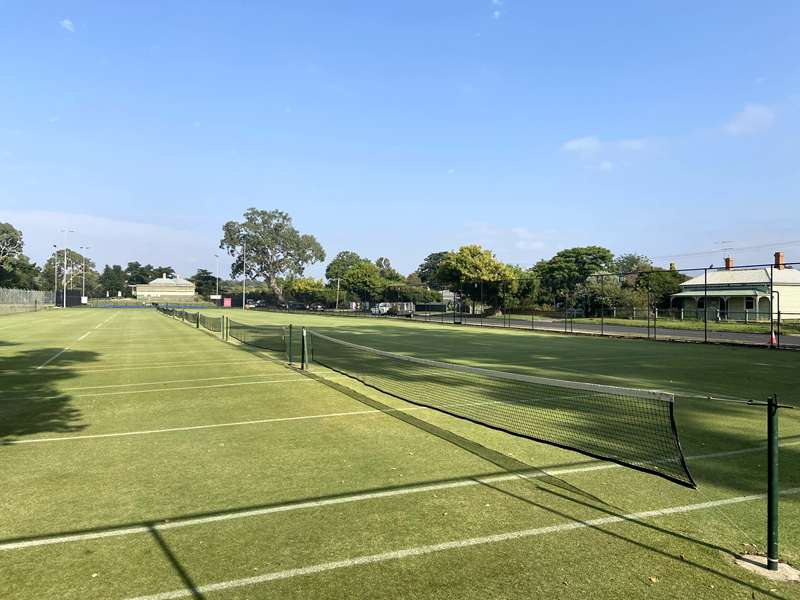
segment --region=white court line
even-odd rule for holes
[[[77,398],[112,396],[168,392],[235,387],[255,385],[263,385],[275,383],[287,383],[291,382],[304,383],[321,383],[318,381],[302,377],[297,377],[291,379],[269,380],[263,380],[248,382],[230,383],[218,384],[203,386],[190,386],[137,390],[129,390],[82,394],[73,394],[72,397]],[[60,394],[48,396],[29,396],[20,398],[28,400],[38,400],[55,399],[63,396]],[[9,401],[14,398],[4,398],[3,401]]]
[[[81,341],[86,338],[86,337],[90,335],[91,331],[89,331],[87,332],[79,338],[78,339],[77,341]]]
[[[347,568],[415,557],[441,552],[497,543],[562,532],[621,523],[630,524],[649,519],[765,499],[767,494],[733,497],[693,504],[671,507],[616,516],[609,516],[586,520],[570,521],[551,526],[528,529],[408,548],[377,554],[368,555],[269,573],[261,575],[203,585],[192,588],[136,597],[128,600],[174,600],[219,591],[227,590]],[[783,495],[792,495],[800,493],[800,487],[784,490]]]
[[[40,365],[36,367],[37,370],[41,369],[45,367],[55,360],[65,352],[70,349],[68,348],[70,347],[66,347],[51,357],[46,361]]]
[[[204,378],[196,378],[173,380],[168,380],[138,383],[116,384],[93,386],[89,386],[61,388],[59,392],[99,389],[119,388],[145,386],[160,385],[206,381],[212,381],[261,377],[267,376],[264,374],[247,374],[249,375],[228,376]],[[37,387],[37,384],[27,384],[14,389],[13,392],[23,392],[25,387]],[[0,390],[0,395],[8,391]],[[280,374],[275,373],[276,376]]]
[[[102,327],[103,325],[107,323],[112,319],[117,316],[118,313],[114,313],[106,319],[100,323],[97,324],[94,328],[94,329],[98,329]]]
[[[594,465],[578,467],[567,467],[545,471],[541,469],[484,477],[474,477],[442,483],[412,485],[389,490],[352,494],[321,500],[281,504],[264,508],[232,512],[210,516],[180,519],[154,524],[150,526],[136,526],[98,531],[41,538],[0,544],[0,551],[7,551],[47,545],[60,544],[148,533],[154,529],[159,531],[240,519],[313,508],[317,508],[354,502],[392,497],[425,492],[467,487],[503,482],[519,479],[535,479],[551,476],[623,468],[620,464],[599,463]],[[686,457],[690,460],[701,460],[711,458],[719,458],[763,451],[763,447],[754,448]],[[796,445],[800,442],[791,442],[780,446]]]
[[[156,365],[140,365],[125,367],[117,367],[89,369],[76,369],[72,372],[79,373],[89,373],[133,370],[156,369],[202,365],[208,368],[220,365],[246,364],[261,365],[265,364],[263,360],[254,358],[250,360],[220,361],[204,361],[184,363],[167,363]],[[30,368],[10,370],[0,371],[0,375],[17,375],[27,372]]]

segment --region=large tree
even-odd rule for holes
[[[416,272],[422,282],[435,289],[440,288],[440,282],[435,278],[442,263],[449,253],[444,251],[429,254],[419,266]]]
[[[267,282],[270,288],[282,304],[285,300],[278,277],[301,277],[306,265],[325,260],[325,252],[314,236],[307,234],[300,234],[292,224],[292,219],[287,213],[277,210],[267,211],[251,208],[246,211],[242,222],[230,221],[223,226],[223,237],[220,243],[220,248],[225,249],[234,259],[231,269],[232,278],[242,274],[249,279],[261,278]]]
[[[106,265],[102,273],[99,277],[98,287],[100,292],[105,296],[107,291],[109,296],[116,296],[118,292],[122,292],[126,296],[128,289],[126,285],[127,282],[126,273],[120,265]]]
[[[562,300],[567,294],[574,294],[578,285],[584,284],[591,275],[609,270],[612,265],[613,255],[611,251],[599,246],[589,246],[571,248],[560,251],[549,260],[537,263],[535,270],[541,279],[542,291],[548,301],[555,302]]]
[[[369,262],[367,259],[363,258],[356,253],[351,251],[342,251],[337,254],[326,267],[325,275],[327,280],[331,282],[344,277],[347,271],[359,265],[364,262]]]
[[[23,245],[22,232],[9,223],[0,223],[0,267],[4,267],[19,256],[22,252]]]
[[[380,271],[377,266],[368,261],[364,261],[347,270],[342,280],[342,286],[347,290],[356,295],[360,300],[367,301],[373,301],[379,298],[385,289],[386,282],[380,275]]]
[[[85,268],[85,276],[86,290],[91,294],[98,284],[99,276],[95,269],[95,264],[92,260],[73,250],[68,249],[66,259],[66,277],[67,289],[82,289]],[[42,273],[42,281],[46,289],[53,289],[54,280],[57,276],[59,289],[63,284],[65,266],[63,248],[50,256],[43,266]]]
[[[483,304],[495,308],[501,304],[506,286],[512,284],[514,273],[510,267],[497,259],[491,251],[478,245],[461,246],[458,251],[449,253],[441,263],[435,279],[455,291],[460,291],[474,301],[480,300]]]
[[[198,294],[207,298],[211,295],[216,293],[217,285],[217,279],[215,275],[206,269],[198,269],[196,273],[188,279],[194,283]]]
[[[379,269],[381,277],[390,281],[400,281],[404,279],[401,273],[400,273],[391,266],[390,259],[383,257],[379,257],[375,262],[375,264]]]

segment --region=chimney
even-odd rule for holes
[[[725,270],[729,270],[733,269],[734,263],[733,258],[731,257],[727,257],[723,260],[725,260]]]
[[[166,273],[162,273],[162,278],[164,279],[168,278],[167,277]]]
[[[774,253],[774,267],[780,270],[783,270],[785,266],[784,261],[784,251],[778,251]]]
[[[675,262],[671,262],[670,265],[670,271],[677,271],[677,265]]]

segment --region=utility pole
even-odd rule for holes
[[[62,285],[63,289],[62,292],[62,308],[66,308],[67,275],[67,239],[68,233],[74,232],[74,230],[62,229],[64,230],[60,230],[64,233],[64,267]]]

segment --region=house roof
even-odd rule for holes
[[[770,281],[770,268],[756,268],[754,269],[725,269],[709,271],[707,276],[709,285],[717,286],[724,285],[756,285],[760,286],[769,285]],[[773,284],[789,284],[800,285],[800,270],[788,269],[773,269]],[[682,288],[704,286],[704,275],[699,275],[680,284]]]
[[[735,288],[724,288],[717,287],[708,290],[708,297],[752,297],[756,296],[761,297],[770,297],[767,292],[749,289]],[[701,298],[706,295],[705,290],[690,290],[671,295],[674,298],[684,298],[688,297]]]
[[[178,276],[171,278],[163,276],[150,281],[147,285],[162,286],[189,287],[194,287],[194,283]]]

